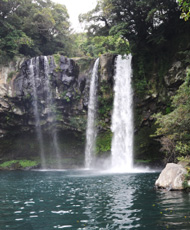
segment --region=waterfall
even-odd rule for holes
[[[50,75],[49,61],[47,57],[45,55],[44,57],[44,74],[45,78],[46,94],[46,103],[48,107],[47,109],[48,121],[50,124],[51,122],[51,127],[49,124],[49,129],[51,132],[53,148],[53,151],[55,155],[56,162],[57,168],[61,169],[61,155],[58,143],[58,140],[56,126],[56,108],[55,104],[53,100],[52,90],[50,84],[49,73]],[[52,62],[52,59],[51,60]]]
[[[31,83],[32,87],[33,109],[34,116],[35,120],[35,126],[38,140],[40,148],[40,152],[41,162],[42,168],[46,168],[47,164],[45,155],[44,150],[44,141],[42,133],[39,104],[42,91],[45,98],[45,114],[47,114],[47,119],[51,137],[52,139],[52,149],[54,156],[56,160],[56,167],[60,169],[61,167],[61,162],[60,151],[58,143],[57,133],[56,126],[56,109],[55,104],[53,100],[53,95],[52,88],[50,82],[50,72],[49,61],[47,57],[46,56],[42,58],[43,62],[43,67],[41,68],[40,64],[41,66],[40,58],[38,57],[30,59],[29,67],[29,76]]]
[[[98,58],[95,63],[93,68],[91,80],[90,85],[89,99],[88,106],[88,116],[86,133],[86,137],[85,156],[85,167],[87,168],[91,168],[93,165],[93,161],[95,157],[95,143],[97,132],[95,125],[96,120],[97,104],[97,94],[98,78],[98,74],[99,58]]]
[[[29,76],[31,80],[32,89],[33,103],[33,109],[35,121],[35,126],[38,140],[40,148],[41,163],[42,167],[42,168],[46,168],[46,162],[44,152],[44,144],[42,132],[41,125],[38,103],[37,84],[36,74],[37,76],[39,73],[39,57],[30,59],[29,68]],[[34,61],[34,65],[33,63]]]
[[[132,102],[133,94],[131,84],[132,71],[131,62],[132,56],[130,55],[123,57],[119,55],[116,60],[116,69],[114,79],[115,79],[114,94],[114,104],[111,129],[113,133],[111,152],[112,156],[112,169],[118,171],[131,171],[133,168],[133,113]]]

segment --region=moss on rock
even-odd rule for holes
[[[6,161],[1,164],[0,165],[0,169],[3,170],[20,170],[34,168],[38,166],[39,165],[39,161],[29,160],[9,160],[11,161]]]
[[[96,151],[97,155],[101,155],[103,154],[111,151],[111,145],[112,135],[111,131],[106,131],[108,132],[101,133],[97,136],[96,149]]]

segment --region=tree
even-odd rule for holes
[[[57,52],[61,52],[67,55],[69,51],[67,48],[67,44],[69,40],[70,32],[69,28],[70,24],[68,20],[69,18],[66,7],[64,5],[56,4],[49,0],[14,0],[16,1],[8,0],[0,0],[0,51],[1,49],[0,57],[2,60],[6,57],[11,59],[16,55],[21,54],[31,56],[40,55],[42,54],[47,55],[52,54]]]
[[[190,1],[188,0],[177,0],[180,6],[182,11],[181,15],[181,19],[182,17],[186,22],[190,17]]]
[[[85,55],[93,57],[97,57],[102,54],[107,53],[120,54],[125,55],[123,54],[129,53],[129,45],[128,40],[122,38],[117,36],[96,36],[94,37],[86,37],[86,38],[81,44],[81,49],[84,53]]]
[[[190,150],[190,70],[188,70],[187,75],[185,82],[181,85],[175,96],[173,98],[172,103],[173,111],[168,114],[164,115],[160,113],[159,113],[154,117],[158,120],[156,122],[159,126],[159,127],[156,132],[157,135],[162,136],[161,140],[162,146],[162,150],[167,151],[168,157],[173,159],[177,156],[185,156],[189,154]]]
[[[128,40],[130,45],[130,50],[133,56],[133,63],[135,78],[135,80],[140,80],[144,81],[145,77],[147,78],[157,68],[159,79],[161,79],[168,69],[168,67],[173,60],[175,54],[180,47],[186,47],[189,40],[189,36],[190,24],[180,20],[180,9],[175,0],[99,0],[95,9],[87,13],[80,16],[80,20],[87,23],[86,29],[87,29],[89,37],[100,36],[112,36],[123,39]],[[183,39],[179,39],[182,35],[187,38]]]
[[[25,15],[24,22],[22,26],[24,32],[30,36],[34,40],[34,44],[33,50],[24,49],[25,47],[20,51],[24,53],[27,52],[31,53],[31,55],[42,54],[46,55],[55,53],[59,51],[65,53],[65,55],[68,55],[65,44],[68,39],[69,33],[69,27],[70,25],[68,20],[69,16],[66,9],[64,5],[56,4],[48,0],[44,1],[36,1],[36,3],[30,0],[26,0],[28,3],[23,6],[18,13],[19,17]],[[30,8],[30,14],[28,15],[26,14]]]
[[[129,40],[131,44],[139,45],[139,43],[156,44],[164,43],[169,33],[173,33],[173,36],[176,32],[176,28],[180,22],[179,18],[180,14],[179,8],[175,0],[111,0],[99,0],[99,1],[95,9],[87,13],[80,16],[80,20],[87,23],[88,33],[92,35],[110,35],[117,34],[122,37]]]
[[[82,13],[79,17],[79,21],[82,22],[80,23],[85,22],[85,27],[88,31],[88,35],[91,35],[104,36],[109,34],[109,31],[111,27],[112,21],[112,15],[111,17],[112,10],[111,12],[112,5],[109,4],[109,0],[103,0],[105,1],[99,0],[96,7],[92,10],[87,13],[83,14]]]
[[[15,13],[22,3],[22,1],[17,1],[1,0],[0,3],[0,51],[1,49],[0,56],[1,63],[4,60],[6,60],[6,56],[9,56],[11,58],[18,53],[20,47],[23,45],[30,47],[34,44],[33,43],[32,39],[25,34],[20,27],[16,26],[19,24],[19,20],[20,20],[16,15]]]

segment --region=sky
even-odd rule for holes
[[[70,21],[72,25],[72,28],[77,32],[82,32],[82,27],[79,22],[78,19],[79,14],[88,12],[89,11],[96,7],[97,1],[98,0],[52,0],[57,3],[64,4],[66,7],[68,11],[70,17]]]

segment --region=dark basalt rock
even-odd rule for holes
[[[135,136],[134,140],[135,152],[135,158],[138,159],[149,159],[153,161],[157,161],[164,158],[164,154],[160,152],[161,146],[159,141],[159,137],[154,137],[156,129],[155,120],[153,115],[159,112],[165,114],[171,103],[172,96],[175,94],[179,87],[184,81],[186,76],[186,70],[187,64],[181,61],[177,60],[172,63],[166,74],[163,77],[162,85],[158,83],[158,73],[153,73],[150,80],[149,88],[144,90],[144,92],[139,95],[134,91],[134,114]],[[134,79],[137,76],[133,76]]]
[[[83,92],[85,88],[86,82],[86,75],[85,77],[84,75],[80,77],[79,80],[79,88],[81,92]]]
[[[80,148],[77,150],[83,153],[84,140],[87,112],[85,104],[88,99],[88,92],[90,80],[86,81],[87,77],[89,80],[91,76],[87,71],[85,78],[79,78],[79,66],[71,59],[61,56],[55,61],[54,56],[41,56],[30,59],[23,60],[21,64],[10,69],[7,66],[5,77],[0,71],[0,100],[0,132],[1,144],[0,142],[1,156],[11,160],[13,156],[24,156],[28,157],[26,153],[22,151],[22,147],[18,148],[17,143],[20,138],[25,132],[27,137],[26,143],[30,146],[30,141],[37,141],[34,136],[36,136],[35,118],[34,109],[35,100],[37,100],[37,107],[39,114],[41,130],[44,136],[49,135],[53,130],[57,130],[58,135],[60,133],[72,131],[73,138],[72,139],[80,142]],[[29,151],[31,156],[37,154],[34,152],[39,152],[39,146],[36,146],[34,149]],[[8,77],[9,71],[13,73],[13,69],[16,74],[8,81]],[[16,148],[17,154],[8,147]],[[34,83],[35,87],[36,95],[34,95]],[[1,84],[1,78],[5,83]],[[69,148],[64,147],[70,152]],[[51,99],[52,106],[50,103]]]

